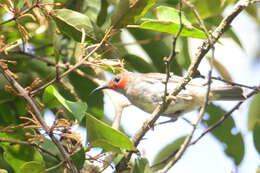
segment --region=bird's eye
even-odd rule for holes
[[[120,77],[115,77],[114,80],[114,82],[118,83],[120,81]]]

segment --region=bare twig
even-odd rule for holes
[[[29,95],[28,91],[23,88],[10,74],[10,70],[8,68],[6,64],[0,62],[0,71],[11,85],[12,85],[27,102],[32,110],[35,116],[47,134],[55,144],[64,158],[65,162],[68,163],[69,166],[73,173],[78,173],[78,171],[76,167],[70,159],[70,157],[69,155],[63,146],[57,138],[53,135],[45,121],[43,119],[40,111],[38,107],[33,98]]]
[[[203,42],[202,46],[200,46],[198,51],[195,56],[187,72],[184,77],[179,86],[175,88],[171,94],[175,96],[186,86],[191,79],[191,78],[195,73],[202,59],[210,49],[229,27],[231,23],[239,13],[247,7],[250,3],[248,0],[240,0],[234,7],[232,11],[225,17],[224,18],[220,24],[214,31],[212,34],[212,39],[211,41],[207,39]],[[159,117],[165,110],[170,103],[170,101],[168,101],[164,104],[162,104],[157,107],[151,115],[149,119],[145,121],[144,125],[136,132],[132,139],[136,147],[138,145],[140,141],[146,133],[154,124]],[[122,172],[127,166],[127,164],[130,159],[133,152],[128,152],[126,156],[121,160],[117,166],[117,170],[118,172]]]

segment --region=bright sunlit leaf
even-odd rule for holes
[[[87,104],[82,102],[73,102],[65,99],[54,87],[55,86],[50,86],[46,88],[43,95],[43,103],[44,103],[46,107],[51,108],[59,106],[63,106],[67,111],[71,113],[74,117],[76,119],[80,122],[84,116],[84,114],[87,109]]]
[[[98,147],[102,148],[106,151],[111,151],[120,152],[121,149],[129,150],[134,151],[132,150],[136,150],[133,143],[132,142],[126,135],[119,131],[114,129],[108,125],[92,116],[91,114],[86,113],[86,126],[88,135],[88,139],[90,143],[90,145],[94,147]]]

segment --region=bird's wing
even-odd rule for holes
[[[143,75],[147,78],[146,79],[153,81],[155,80],[164,81],[166,80],[166,74],[158,73],[147,73],[145,74],[141,74]],[[170,80],[169,78],[169,82],[177,83],[181,83],[179,82],[182,81],[183,77],[182,77],[175,75],[171,75]],[[191,80],[188,84],[188,85],[197,86],[202,86],[202,84],[197,81],[193,80]]]

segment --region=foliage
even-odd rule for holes
[[[0,0],[0,65],[4,69],[0,75],[0,172],[21,173],[30,171],[35,173],[56,172],[65,172],[69,167],[63,154],[68,154],[78,170],[93,171],[101,171],[100,162],[106,167],[105,156],[113,152],[119,155],[128,152],[138,152],[134,143],[124,132],[123,127],[119,130],[112,128],[110,123],[103,110],[104,105],[102,92],[91,96],[91,91],[105,80],[105,71],[117,73],[123,70],[142,72],[165,72],[165,65],[164,58],[170,55],[172,47],[172,35],[176,35],[183,24],[183,28],[177,43],[178,56],[172,61],[171,68],[175,74],[182,75],[190,67],[192,57],[189,51],[189,39],[207,39],[206,29],[211,31],[218,26],[223,18],[223,12],[227,7],[237,2],[233,0],[192,0],[191,2],[205,24],[205,29],[198,21],[191,7],[186,3],[182,3],[180,13],[180,0],[157,0],[57,0]],[[229,117],[222,125],[210,133],[222,144],[226,156],[233,159],[235,165],[239,165],[243,159],[246,151],[243,136],[237,128],[233,118]],[[259,107],[260,97],[259,93],[253,96],[248,115],[248,129],[253,132],[253,140],[256,150],[260,154],[260,111]],[[55,121],[46,129],[37,116],[34,108],[29,105],[25,98],[15,87],[14,83],[9,83],[4,73],[12,78],[25,88],[42,116],[46,116],[48,111],[55,117]],[[129,51],[121,36],[122,29],[134,38],[137,45],[141,47],[148,56],[149,61]],[[209,118],[203,121],[204,127],[209,127],[228,111],[210,103],[207,111]],[[177,149],[185,139],[180,137],[159,151],[153,164],[164,159]],[[152,172],[147,158],[137,157],[133,163],[132,172]],[[232,81],[228,69],[216,59],[209,60],[224,80]],[[83,126],[87,132],[87,141],[84,147],[78,133],[73,130],[74,125]],[[249,14],[256,23],[260,21],[255,3],[244,10]],[[243,49],[242,44],[233,29],[229,28],[225,35],[233,40]],[[100,154],[95,155],[89,154],[94,148],[101,148]],[[50,136],[55,136],[64,149],[62,153],[57,143]],[[231,129],[237,129],[238,134],[232,134]],[[156,170],[162,167],[165,163],[157,168],[152,169]],[[117,163],[117,159],[113,158],[114,163]]]

